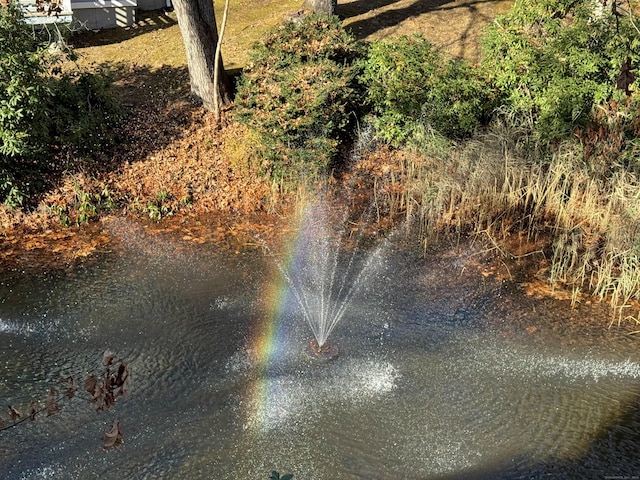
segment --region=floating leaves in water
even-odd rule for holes
[[[110,387],[108,377],[106,378],[104,382],[100,381],[96,375],[91,374],[85,382],[85,391],[91,395],[91,403],[95,406],[97,410],[102,411],[108,410],[113,405],[115,401],[112,390]]]
[[[91,401],[98,411],[103,411],[108,410],[114,405],[117,397],[125,395],[128,384],[129,376],[129,370],[125,363],[121,362],[115,374],[111,372],[111,367],[115,358],[115,354],[108,349],[103,356],[103,366],[105,366],[105,370],[102,380],[92,373],[86,380],[84,386],[85,390],[91,395]]]
[[[100,412],[110,409],[115,403],[116,398],[126,394],[130,375],[127,365],[120,360],[116,370],[114,362],[117,355],[108,349],[103,353],[102,362],[105,371],[100,377],[94,374],[89,375],[84,383],[84,389],[90,396],[90,401]],[[31,400],[28,410],[28,416],[22,419],[22,413],[11,405],[6,406],[13,425],[6,425],[4,421],[0,416],[0,430],[8,429],[28,419],[34,421],[39,413],[46,411],[48,417],[61,411],[58,402],[65,397],[69,400],[75,397],[78,387],[72,376],[60,377],[59,382],[65,384],[65,389],[61,394],[53,386],[48,389],[43,408],[39,407],[35,399]],[[104,449],[118,448],[123,442],[119,422],[115,419],[111,431],[105,434],[102,438]]]

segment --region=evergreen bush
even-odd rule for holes
[[[110,130],[122,120],[122,112],[117,102],[111,94],[111,77],[103,72],[92,72],[76,68],[57,75],[51,82],[51,95],[49,99],[48,107],[51,122],[49,128],[50,137],[57,145],[66,145],[71,147],[79,154],[90,160],[93,152],[113,143],[113,139],[110,136]]]
[[[428,41],[420,35],[401,37],[397,39],[374,42],[368,52],[362,79],[367,88],[368,98],[375,116],[375,124],[379,136],[395,145],[409,141],[417,130],[423,129],[425,124],[448,138],[461,138],[471,135],[491,113],[493,104],[488,86],[467,62],[455,59],[447,59]]]
[[[536,2],[516,1],[510,13],[497,19],[488,29],[483,39],[483,65],[485,73],[502,93],[504,100],[503,113],[517,120],[537,141],[548,145],[565,138],[577,128],[585,129],[592,119],[594,108],[611,100],[619,101],[625,92],[616,88],[623,64],[628,56],[636,66],[640,52],[640,36],[634,26],[631,12],[613,14],[611,10],[599,9],[599,2],[591,0],[544,0]]]
[[[339,142],[347,133],[361,102],[358,80],[362,47],[353,36],[345,31],[337,17],[312,15],[295,21],[289,21],[274,28],[251,49],[249,63],[245,69],[236,95],[236,119],[256,132],[259,143],[252,148],[261,160],[260,170],[276,179],[314,178],[325,172],[336,153]]]
[[[49,48],[48,39],[42,40],[36,30],[24,23],[20,8],[11,1],[7,6],[0,6],[0,201],[15,207],[21,204],[42,185],[48,172],[64,169],[65,165],[56,165],[55,152],[62,147],[70,147],[82,153],[86,153],[103,145],[108,135],[108,129],[118,121],[118,107],[109,94],[109,82],[106,77],[84,71],[71,65],[72,51],[68,51],[66,55]]]
[[[19,157],[32,158],[38,155],[44,147],[41,139],[46,138],[48,120],[45,105],[51,92],[46,77],[47,67],[44,51],[22,22],[21,12],[15,4],[10,3],[6,6],[0,6],[0,199],[17,205],[23,201],[23,193],[16,180],[23,168],[30,169],[29,165],[20,166]]]

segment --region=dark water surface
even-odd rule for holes
[[[0,432],[0,479],[159,479],[267,479],[272,470],[295,473],[295,479],[425,479],[608,478],[640,476],[640,361],[637,338],[588,318],[600,309],[585,307],[572,311],[567,302],[527,298],[516,286],[481,277],[468,265],[473,252],[464,249],[423,260],[412,254],[389,250],[372,271],[330,339],[341,355],[328,364],[310,360],[305,353],[309,332],[272,261],[257,251],[241,254],[179,250],[157,238],[141,238],[91,265],[52,275],[5,274],[0,285],[0,402],[5,422],[7,403],[25,409],[32,397],[42,398],[61,376],[73,375],[80,382],[90,373],[100,371],[102,354],[108,347],[129,365],[132,376],[129,394],[109,412],[95,412],[85,397],[62,403],[62,413]],[[119,451],[102,452],[100,438],[117,416],[123,429],[124,444]]]

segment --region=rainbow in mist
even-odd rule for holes
[[[271,249],[263,242],[265,248],[273,257],[277,266],[278,275],[270,284],[267,300],[269,307],[264,319],[256,330],[249,348],[258,371],[252,389],[254,411],[251,416],[255,418],[265,418],[267,399],[276,396],[277,384],[268,380],[267,370],[291,351],[299,351],[306,347],[306,340],[304,345],[287,345],[292,339],[287,330],[290,326],[291,316],[304,318],[309,327],[317,345],[323,347],[339,322],[344,318],[352,299],[367,276],[368,271],[380,254],[379,249],[367,255],[362,254],[357,248],[346,249],[343,244],[347,213],[333,209],[330,217],[325,202],[318,202],[306,207],[300,216],[296,235],[283,262],[276,258]]]

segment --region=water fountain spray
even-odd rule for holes
[[[276,262],[289,288],[299,307],[300,312],[312,330],[313,336],[308,345],[310,354],[324,358],[335,358],[338,352],[334,346],[327,345],[327,341],[332,332],[344,317],[352,299],[367,277],[368,272],[379,257],[379,248],[366,254],[359,248],[348,248],[345,244],[347,239],[355,240],[355,246],[360,247],[363,229],[355,229],[355,239],[353,230],[348,228],[348,210],[334,207],[330,211],[328,202],[318,201],[305,209],[297,244],[287,269],[280,262]]]

